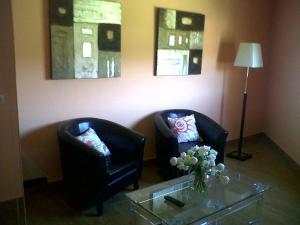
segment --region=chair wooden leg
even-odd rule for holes
[[[103,215],[103,204],[102,203],[103,202],[97,204],[97,216],[99,216]]]
[[[134,190],[135,190],[139,189],[139,185],[138,181],[135,181],[134,184]]]

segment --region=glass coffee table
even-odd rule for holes
[[[256,181],[239,173],[230,170],[226,170],[226,174],[231,178],[229,184],[223,184],[218,180],[212,179],[208,179],[208,191],[204,193],[195,192],[192,187],[193,185],[193,179],[192,175],[188,175],[151,186],[146,188],[131,192],[126,195],[130,201],[130,207],[133,219],[131,224],[138,225],[204,225],[215,224],[213,225],[226,224],[234,225],[241,224],[261,224],[262,207],[264,194],[270,187],[267,185]],[[180,207],[164,198],[166,194],[184,203],[184,207]]]

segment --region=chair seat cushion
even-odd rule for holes
[[[130,162],[118,161],[114,161],[112,160],[108,166],[107,168],[108,180],[108,185],[112,185],[116,182],[121,179],[123,179],[135,173],[137,173],[138,163],[138,161],[136,160]]]
[[[178,145],[178,149],[179,153],[186,152],[188,152],[186,151],[196,145],[201,146],[203,145],[203,142],[199,141],[190,141],[192,142],[179,143]]]

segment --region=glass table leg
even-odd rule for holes
[[[256,203],[255,209],[254,216],[253,220],[249,221],[248,224],[251,225],[257,225],[262,224],[262,219],[263,211],[262,213],[263,207],[263,196],[257,200]]]

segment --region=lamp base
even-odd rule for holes
[[[247,153],[243,153],[241,152],[239,153],[238,151],[235,151],[231,152],[225,155],[227,156],[227,157],[236,159],[242,161],[248,160],[248,159],[252,158],[252,155]]]

